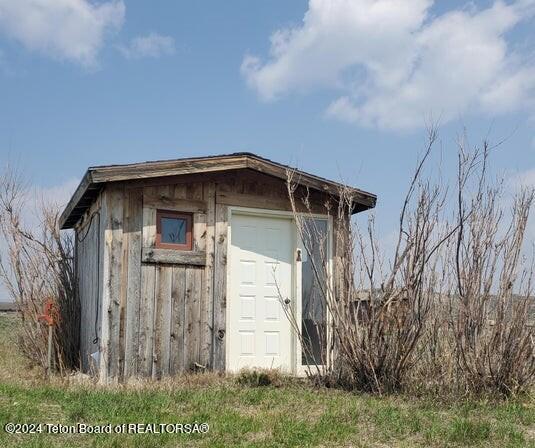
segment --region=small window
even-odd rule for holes
[[[156,247],[168,249],[185,250],[187,251],[192,250],[192,215],[173,211],[157,210]]]

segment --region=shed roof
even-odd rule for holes
[[[60,225],[62,229],[72,228],[91,205],[104,185],[109,182],[123,181],[200,173],[218,172],[237,169],[250,169],[282,179],[287,180],[287,169],[295,170],[295,181],[304,186],[336,196],[344,185],[293,168],[247,152],[241,152],[232,154],[201,157],[196,157],[118,165],[96,166],[88,168],[80,183],[60,217]],[[356,188],[349,187],[358,206],[354,211],[355,213],[364,210],[375,207],[376,195]]]

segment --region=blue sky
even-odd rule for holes
[[[18,161],[35,185],[65,198],[88,166],[243,151],[249,151],[336,180],[342,180],[378,194],[377,221],[383,236],[393,230],[403,191],[425,137],[424,125],[429,116],[441,117],[441,142],[446,160],[454,154],[456,138],[466,126],[473,144],[489,134],[492,141],[507,139],[494,156],[495,168],[514,182],[535,185],[535,1],[527,0],[512,2],[432,2],[428,0],[296,0],[290,1],[268,0],[220,2],[170,0],[166,1],[0,0],[0,158]],[[453,166],[445,161],[446,171]]]

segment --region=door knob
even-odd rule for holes
[[[291,300],[289,298],[285,298],[284,302],[286,305],[290,304]]]

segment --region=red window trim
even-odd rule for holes
[[[190,251],[192,250],[192,214],[168,210],[162,210],[158,209],[156,213],[156,238],[155,247],[157,248]],[[186,244],[181,244],[165,243],[161,241],[161,218],[177,218],[186,220]]]

